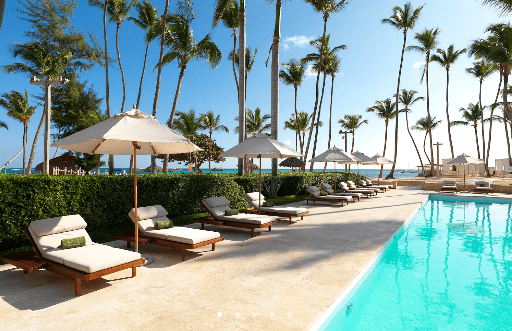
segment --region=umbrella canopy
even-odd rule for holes
[[[242,158],[246,157],[253,158],[276,158],[299,157],[301,156],[301,154],[263,133],[254,136],[248,139],[226,151],[221,154],[220,157],[231,157]]]
[[[305,162],[303,161],[302,161],[296,157],[291,157],[282,161],[279,165],[283,167],[300,167],[304,166]]]
[[[358,158],[334,146],[326,151],[318,155],[310,160],[309,162],[328,162],[349,163],[356,163],[360,160]]]
[[[379,155],[380,154],[377,154],[371,158],[374,162],[374,164],[382,165],[385,164],[393,164],[394,162],[384,157]]]
[[[375,164],[375,162],[374,160],[363,153],[358,151],[355,151],[353,154],[356,158],[360,160],[358,163],[363,164]]]
[[[479,164],[484,163],[484,161],[470,156],[463,153],[455,158],[451,161],[446,164],[452,165],[463,164]]]

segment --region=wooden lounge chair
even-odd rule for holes
[[[389,185],[381,184],[379,185],[373,184],[370,179],[367,178],[366,180],[359,180],[360,185],[365,188],[379,188],[385,192],[393,186]]]
[[[357,199],[358,202],[360,199],[363,195],[362,193],[348,192],[335,192],[331,185],[326,183],[322,183],[321,188],[325,191],[330,195],[343,196],[348,196],[354,198],[352,199]]]
[[[308,209],[304,208],[290,207],[264,207],[265,200],[264,196],[257,192],[253,192],[251,193],[247,193],[244,198],[249,204],[249,208],[241,210],[239,211],[243,213],[258,214],[258,210],[259,206],[258,196],[262,197],[261,198],[261,206],[260,210],[262,214],[281,217],[285,217],[289,218],[290,225],[292,222],[292,217],[300,217],[303,221],[303,216],[309,213]]]
[[[441,192],[449,191],[447,192],[453,192],[457,193],[458,191],[456,185],[456,181],[454,180],[444,180],[443,183],[443,187],[442,185]]]
[[[201,223],[201,229],[204,229],[204,224],[220,225],[239,228],[250,229],[251,233],[251,237],[254,237],[254,230],[260,228],[268,227],[271,232],[271,226],[278,222],[276,216],[245,214],[241,214],[229,216],[224,215],[226,210],[231,210],[229,205],[230,203],[225,197],[221,196],[219,197],[213,197],[205,199],[202,204],[205,209],[211,214],[207,216],[195,219],[191,219],[190,222],[197,223]]]
[[[370,189],[356,188],[353,182],[351,186],[349,186],[348,182],[339,182],[339,188],[344,192],[360,193],[366,196],[366,197],[370,197],[374,195],[377,195],[378,190],[372,189]]]
[[[183,227],[175,227],[164,229],[156,229],[155,225],[157,221],[166,221],[168,212],[160,205],[154,205],[156,206],[140,207],[137,210],[139,237],[139,244],[152,244],[182,251],[181,252],[182,261],[185,261],[187,249],[194,249],[211,245],[214,252],[216,243],[224,240],[218,232],[209,231]],[[110,236],[114,239],[127,241],[127,247],[130,247],[130,243],[135,242],[134,232],[128,232]],[[132,208],[128,215],[133,223],[135,219],[135,208]]]
[[[344,206],[344,203],[348,204],[348,203],[351,199],[353,202],[353,198],[349,196],[345,196],[329,195],[322,196],[318,187],[314,186],[309,186],[306,190],[310,195],[310,197],[306,197],[301,200],[306,200],[308,205],[310,200],[311,201],[315,202],[314,203],[317,201],[322,202],[337,203],[341,203],[341,206]]]
[[[490,182],[484,181],[476,181],[475,184],[474,192],[477,193],[483,193],[490,194],[492,193],[492,189],[490,186]]]
[[[94,243],[90,238],[85,228],[87,224],[79,214],[32,221],[26,233],[35,251],[15,254],[2,258],[4,262],[10,263],[24,270],[24,274],[42,268],[71,279],[75,281],[75,296],[81,295],[81,283],[102,277],[106,275],[126,269],[132,268],[132,277],[136,277],[136,267],[145,263],[138,253]],[[85,237],[85,246],[68,249],[61,249],[61,240],[74,238]]]

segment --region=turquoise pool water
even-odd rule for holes
[[[391,242],[369,276],[354,294],[343,301],[323,324],[321,330],[489,330],[512,330],[512,204],[500,203],[436,200],[432,198],[421,208],[408,227]]]

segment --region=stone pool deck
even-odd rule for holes
[[[151,245],[140,246],[141,253],[154,255],[155,263],[137,269],[137,277],[131,278],[131,271],[122,271],[82,285],[82,296],[74,297],[74,285],[72,281],[43,270],[26,274],[10,265],[0,265],[0,328],[7,330],[51,330],[69,328],[76,330],[246,330],[307,330],[334,301],[379,249],[426,198],[429,193],[416,186],[402,186],[397,189],[341,207],[323,203],[309,204],[310,214],[292,224],[283,221],[272,227],[272,231],[256,230],[255,238],[250,238],[249,231],[231,228],[206,225],[206,229],[219,231],[226,240],[218,244],[215,252],[205,247],[188,252],[186,261],[182,262],[180,253]],[[125,243],[117,241],[109,244],[122,248],[126,247]],[[305,201],[293,205],[306,206]]]

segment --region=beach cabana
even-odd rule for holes
[[[484,163],[484,161],[470,156],[463,153],[451,161],[446,164],[451,165],[456,165],[475,164],[479,164]],[[464,168],[464,192],[465,190],[465,178],[466,180],[465,166]]]

